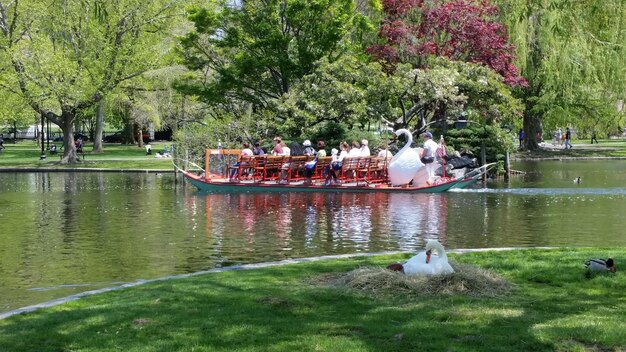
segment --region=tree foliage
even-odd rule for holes
[[[516,53],[521,71],[529,83],[529,88],[519,92],[526,106],[524,118],[524,125],[527,135],[533,135],[542,129],[550,131],[568,125],[583,131],[589,131],[595,128],[611,133],[619,133],[624,126],[624,115],[615,109],[618,102],[626,97],[626,44],[626,4],[620,0],[593,0],[581,2],[572,2],[555,0],[539,1],[525,0],[519,1],[497,0],[501,7],[502,18],[517,45]],[[525,139],[525,146],[530,149],[538,148],[533,138]]]
[[[73,126],[78,112],[92,107],[122,82],[135,78],[158,64],[162,53],[158,50],[163,31],[177,14],[177,3],[161,0],[146,3],[138,0],[116,0],[112,1],[90,0],[36,1],[28,0],[7,2],[0,1],[0,27],[2,36],[0,49],[11,62],[11,73],[5,70],[9,77],[5,79],[9,88],[20,94],[34,111],[47,117],[62,128],[64,135],[64,162],[78,162],[73,142]]]
[[[211,1],[204,7],[191,9],[189,17],[196,27],[181,39],[179,51],[185,65],[198,74],[186,77],[176,86],[185,94],[194,94],[210,105],[233,109],[229,105],[234,101],[251,104],[257,109],[266,108],[290,89],[300,78],[313,70],[315,62],[325,56],[334,61],[346,48],[348,44],[344,40],[349,32],[361,30],[365,19],[355,11],[353,0],[253,0],[243,2],[242,6],[227,6],[221,1]]]
[[[514,46],[509,42],[506,29],[498,20],[497,7],[491,5],[485,0],[426,1],[422,0],[383,0],[383,7],[385,15],[379,31],[380,43],[372,45],[368,51],[392,68],[399,62],[410,63],[423,67],[428,65],[429,57],[444,57],[450,60],[482,64],[494,70],[504,78],[504,82],[511,86],[525,86],[526,82],[519,74],[517,67],[513,64],[514,58],[513,54]]]
[[[468,111],[472,113],[472,120],[484,123],[510,123],[521,116],[521,104],[512,95],[500,76],[484,66],[441,59],[433,67],[424,69],[414,68],[408,64],[399,64],[392,73],[386,74],[378,63],[370,63],[345,55],[333,63],[323,59],[319,61],[317,68],[313,73],[304,77],[283,99],[278,108],[281,128],[296,135],[321,123],[343,123],[350,127],[355,125],[362,128],[369,123],[383,123],[396,129],[407,128],[417,131],[422,130],[433,121],[454,119]]]

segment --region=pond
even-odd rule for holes
[[[44,172],[38,173],[0,173],[0,312],[38,303],[84,291],[135,281],[237,264],[333,254],[388,251],[415,251],[423,247],[425,240],[437,238],[448,248],[469,248],[551,246],[626,246],[626,173],[626,161],[542,162],[515,163],[514,168],[527,172],[506,182],[502,180],[488,182],[487,187],[440,194],[258,193],[206,194],[181,185],[173,174]],[[572,182],[581,176],[581,183]]]

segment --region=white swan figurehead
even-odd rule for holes
[[[444,248],[437,240],[431,240],[426,243],[425,251],[411,258],[402,265],[404,273],[407,275],[428,275],[432,276],[437,275],[450,274],[454,273],[454,269],[450,265]],[[433,251],[438,254],[434,256]]]
[[[420,167],[424,167],[420,159],[418,152],[411,148],[412,138],[411,132],[405,129],[400,129],[394,132],[398,136],[404,133],[407,137],[407,142],[401,150],[395,155],[393,157],[389,163],[388,170],[389,179],[392,185],[397,186],[408,184],[413,178]]]

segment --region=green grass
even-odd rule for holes
[[[56,155],[50,155],[48,152],[46,160],[39,160],[41,150],[33,141],[22,141],[15,144],[5,142],[5,150],[0,153],[0,168],[65,168],[69,169],[78,167],[83,168],[128,169],[174,169],[169,158],[158,159],[151,155],[145,155],[145,148],[140,148],[135,145],[105,144],[103,148],[105,152],[98,154],[92,153],[92,144],[87,143],[84,149],[84,161],[80,163],[71,165],[67,165],[60,164],[61,149]],[[160,143],[152,144],[153,153],[163,150],[165,144],[171,145],[171,143]],[[57,142],[56,144],[59,149],[61,144]]]
[[[400,295],[374,296],[362,291],[336,288],[315,283],[310,279],[331,273],[344,273],[363,266],[382,266],[400,259],[400,255],[304,263],[269,268],[218,273],[148,284],[128,289],[91,296],[73,302],[0,321],[0,350],[15,351],[359,351],[615,351],[626,349],[626,280],[619,266],[626,257],[626,248],[614,249],[571,249],[473,253],[450,256],[451,260],[491,269],[516,287],[508,295],[492,298],[480,298],[461,295],[404,297]],[[588,257],[605,257],[609,255],[616,259],[619,272],[586,276],[582,264]]]
[[[577,140],[572,142],[574,148],[565,150],[558,148],[554,149],[546,148],[530,152],[526,151],[522,151],[515,154],[515,158],[529,159],[552,158],[585,158],[608,157],[626,157],[626,140],[622,139],[608,139],[604,140],[599,140],[599,144],[589,144],[589,140]]]

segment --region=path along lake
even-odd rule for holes
[[[448,249],[469,248],[552,246],[626,246],[626,161],[542,161],[514,163],[514,169],[527,172],[506,182],[502,180],[488,182],[487,187],[440,194],[256,193],[202,194],[175,181],[174,174],[49,172],[31,173],[0,173],[0,313],[84,291],[136,281],[238,264],[334,254],[389,251],[418,251],[427,239],[439,239]],[[581,176],[581,184],[572,181]]]

